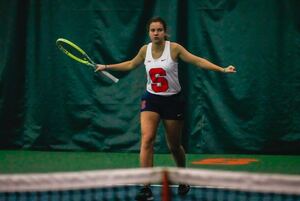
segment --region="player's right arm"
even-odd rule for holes
[[[115,64],[111,64],[105,65],[101,64],[97,64],[97,67],[95,71],[109,70],[124,71],[129,71],[137,67],[144,61],[146,54],[147,45],[143,45],[145,46],[141,47],[138,53],[133,59],[123,62]]]

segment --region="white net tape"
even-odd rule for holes
[[[300,196],[300,176],[294,175],[263,174],[240,172],[221,171],[178,168],[150,168],[144,169],[140,168],[138,169],[123,169],[96,171],[88,171],[65,173],[30,174],[16,174],[0,175],[0,192],[18,192],[35,191],[66,190],[70,190],[107,187],[136,184],[148,184],[161,183],[163,172],[167,171],[170,182],[175,184],[182,183],[189,184],[195,186],[221,188],[248,191],[272,193],[295,194]]]
[[[169,169],[169,181],[176,183],[185,183],[187,180],[189,185],[204,186],[218,188],[232,189],[245,191],[256,192],[283,193],[284,194],[300,194],[300,176],[292,175],[266,174],[262,174],[242,172],[219,171],[207,170],[185,169]]]
[[[123,169],[121,170],[91,171],[87,171],[67,173],[58,173],[36,174],[26,174],[18,175],[20,174],[10,175],[0,175],[0,192],[14,192],[37,191],[64,190],[71,190],[91,188],[96,188],[118,186],[123,185],[138,184],[160,182],[161,180],[161,173],[159,169]]]

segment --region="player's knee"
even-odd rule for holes
[[[154,144],[155,137],[153,135],[149,135],[145,134],[142,136],[142,141],[141,143],[144,148],[152,148]]]

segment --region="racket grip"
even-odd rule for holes
[[[108,72],[106,71],[101,71],[101,73],[102,73],[109,78],[114,82],[116,83],[120,80]]]

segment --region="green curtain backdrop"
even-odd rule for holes
[[[147,20],[154,16],[162,16],[167,22],[171,39],[183,45],[191,52],[222,66],[235,65],[238,71],[235,75],[229,75],[200,69],[180,61],[180,79],[187,104],[183,143],[189,153],[248,153],[271,154],[300,154],[300,20],[300,1],[296,0],[153,0],[138,1],[108,0],[0,0],[0,149],[72,150],[134,152],[139,151],[140,135],[139,112],[141,94],[145,91],[146,76],[143,65],[130,72],[111,72],[121,80],[117,84],[66,57],[57,49],[55,42],[58,37],[67,38],[80,46],[98,63],[114,63],[127,60],[135,56],[142,45],[149,42],[146,27]],[[167,152],[163,127],[160,125],[155,146],[156,152]]]

